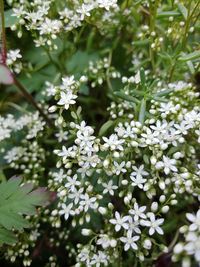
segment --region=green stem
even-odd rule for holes
[[[48,49],[44,48],[44,49],[46,52],[49,58],[49,59],[54,66],[62,73],[63,73],[63,70],[59,64],[52,58],[51,54]]]
[[[154,4],[150,3],[150,16],[149,14],[150,22],[150,35],[153,31],[154,33],[155,27],[155,25],[157,10],[159,2],[159,0],[156,0]],[[152,48],[151,49],[151,44],[152,42],[150,42],[149,51],[151,62],[153,70],[155,70],[155,63],[154,52]],[[154,39],[150,37],[151,39],[151,41]]]

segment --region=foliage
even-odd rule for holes
[[[7,181],[3,181],[0,185],[0,215],[1,213],[0,222],[0,245],[5,243],[10,244],[14,244],[17,240],[13,232],[15,230],[21,231],[25,228],[30,226],[29,222],[23,218],[23,215],[32,215],[36,213],[35,206],[43,205],[47,200],[47,193],[45,194],[42,189],[33,191],[33,184],[20,185],[23,179],[17,178],[13,178]]]

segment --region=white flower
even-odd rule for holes
[[[112,6],[112,8],[116,8],[117,6],[117,0],[97,0],[99,5],[99,7],[104,8],[107,10],[109,10]]]
[[[121,237],[120,239],[124,244],[125,242],[124,249],[125,251],[129,250],[131,247],[133,250],[137,250],[138,248],[137,243],[136,245],[135,241],[139,240],[140,237],[138,236],[132,236],[132,233],[131,232],[127,232],[127,236],[125,237]]]
[[[86,17],[85,16],[89,17],[90,16],[90,12],[93,8],[93,6],[89,4],[82,4],[80,8],[77,9],[77,13],[81,14],[80,15],[80,19],[82,20]]]
[[[83,195],[84,188],[80,188],[78,191],[75,187],[74,190],[70,193],[69,193],[68,197],[74,201],[74,204],[76,204],[76,206],[81,198],[82,193]]]
[[[73,89],[74,85],[75,87],[76,81],[74,79],[74,75],[66,77],[64,77],[62,79],[62,85],[60,87],[62,90],[66,90]]]
[[[95,267],[99,267],[102,265],[100,264],[107,265],[108,265],[108,257],[104,252],[100,251],[99,250],[98,254],[95,254],[92,259],[90,263],[92,264],[90,265],[95,265]]]
[[[138,84],[141,82],[140,71],[138,71],[135,76],[134,79],[135,83]]]
[[[64,215],[65,220],[68,220],[69,216],[70,215],[74,215],[74,211],[72,210],[73,204],[74,203],[70,203],[68,206],[64,203],[62,204],[61,205],[61,210],[59,212],[60,215]]]
[[[134,220],[137,221],[139,220],[139,218],[145,219],[146,217],[145,213],[143,212],[146,210],[146,206],[143,206],[139,207],[139,206],[135,201],[134,205],[134,209],[129,210],[129,213],[132,215],[134,215]]]
[[[68,132],[66,131],[61,130],[57,133],[56,134],[55,136],[58,138],[59,143],[60,142],[68,140]]]
[[[191,222],[193,223],[189,226],[189,228],[190,231],[194,231],[198,229],[199,231],[200,229],[200,209],[199,209],[196,214],[196,215],[189,213],[186,214],[187,219]]]
[[[178,170],[175,165],[176,165],[176,160],[174,159],[170,159],[169,157],[163,156],[163,161],[161,161],[157,162],[156,167],[160,168],[164,168],[164,171],[167,176],[171,171],[175,172],[179,171]]]
[[[38,28],[38,31],[39,29],[41,35],[47,34],[51,34],[55,33],[54,34],[59,32],[62,26],[62,25],[61,21],[57,20],[52,20],[46,17],[44,21],[42,22]]]
[[[94,209],[96,209],[98,207],[98,203],[95,201],[97,200],[96,197],[91,197],[91,199],[87,193],[83,195],[81,195],[81,199],[82,199],[80,202],[80,204],[83,208],[85,212],[87,212],[89,208]]]
[[[114,172],[117,176],[118,175],[121,173],[125,173],[127,170],[123,167],[126,165],[125,161],[123,161],[119,164],[118,162],[114,161],[114,168],[115,166]]]
[[[71,90],[70,90],[68,91],[66,92],[68,93],[61,92],[61,98],[57,104],[60,105],[64,105],[66,110],[69,109],[69,105],[72,105],[76,103],[77,102],[73,99],[75,99],[79,96],[73,94]]]
[[[147,220],[141,220],[141,225],[146,226],[150,228],[149,231],[149,235],[153,235],[155,232],[155,231],[161,235],[165,234],[164,233],[163,230],[158,226],[162,224],[163,224],[164,220],[163,218],[157,219],[155,218],[155,214],[151,212],[150,211],[147,215],[150,220],[149,221]]]
[[[8,151],[6,155],[5,154],[4,158],[8,163],[14,162],[12,161],[16,161],[21,157],[22,157],[25,151],[25,148],[21,147],[13,147],[12,149]]]
[[[197,262],[198,261],[200,264],[200,236],[195,232],[189,232],[186,238],[186,239],[188,242],[184,247],[184,248],[187,252],[190,255],[194,255]]]
[[[109,220],[111,224],[114,224],[115,226],[115,230],[116,232],[120,231],[121,227],[122,227],[127,230],[129,226],[128,225],[127,221],[129,220],[129,216],[127,216],[121,217],[119,213],[119,212],[116,211],[115,214],[115,219],[111,219]]]
[[[22,58],[22,55],[20,54],[20,50],[18,49],[14,50],[10,50],[7,54],[7,59],[6,61],[8,65],[9,65],[13,64],[16,60]]]
[[[79,186],[81,184],[80,181],[77,181],[78,177],[76,173],[72,178],[68,176],[67,177],[67,183],[65,183],[65,187],[69,189],[69,191],[74,191],[76,186]]]
[[[130,174],[130,178],[132,181],[132,186],[137,186],[142,189],[143,188],[143,184],[145,183],[147,179],[144,179],[143,176],[147,176],[148,174],[148,172],[144,171],[144,165],[142,165],[138,168],[135,166],[132,167],[134,171]]]
[[[139,228],[139,221],[134,221],[132,217],[129,216],[129,220],[128,222],[129,224],[128,225],[129,229],[128,227],[128,232],[131,232],[132,235],[134,233],[141,234],[141,230]]]
[[[52,173],[52,177],[54,178],[54,181],[61,183],[65,178],[66,180],[67,175],[63,173],[65,172],[63,171],[65,170],[61,169],[57,172]]]
[[[104,194],[108,193],[113,196],[114,194],[114,190],[115,190],[119,187],[115,185],[113,185],[113,181],[111,179],[108,183],[104,183],[102,184],[105,189],[103,190],[103,194]]]
[[[97,241],[97,245],[101,245],[103,249],[105,249],[111,246],[111,240],[108,235],[104,234],[101,234],[99,239]]]
[[[123,147],[122,145],[124,142],[125,141],[121,139],[119,140],[117,135],[116,134],[112,134],[109,138],[105,137],[103,137],[103,139],[105,142],[103,146],[107,149],[110,148],[112,150],[119,150],[123,151]]]

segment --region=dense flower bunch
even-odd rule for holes
[[[39,107],[37,112],[21,100],[20,104],[7,105],[6,114],[0,115],[0,162],[2,170],[0,175],[5,179],[15,175],[21,175],[25,182],[46,186],[51,193],[51,204],[47,207],[38,209],[38,215],[25,217],[32,223],[32,227],[24,232],[17,233],[19,241],[15,246],[4,246],[2,252],[6,261],[21,266],[32,266],[36,263],[46,267],[67,266],[145,266],[174,266],[193,267],[196,263],[200,266],[200,212],[199,208],[200,194],[200,164],[199,159],[200,145],[200,111],[198,85],[195,85],[193,78],[199,67],[198,33],[198,3],[193,1],[161,1],[73,0],[69,1],[39,0],[8,0],[7,4],[12,10],[10,27],[14,40],[22,39],[34,46],[23,50],[23,46],[9,47],[7,58],[7,65],[22,81],[34,95]],[[17,111],[15,116],[12,111],[15,107]],[[13,92],[14,86],[9,88]]]

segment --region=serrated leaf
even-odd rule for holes
[[[15,244],[17,240],[15,236],[12,232],[5,229],[1,227],[0,228],[0,245],[2,245],[4,243],[10,245],[14,244],[14,242]]]
[[[33,191],[33,185],[29,184],[21,185],[23,179],[19,178],[12,178],[11,180],[5,181],[0,184],[0,229],[4,229],[0,233],[0,244],[10,241],[2,238],[7,233],[8,237],[12,238],[12,230],[17,230],[21,231],[25,228],[30,226],[29,222],[22,215],[30,215],[36,213],[36,206],[44,205],[48,198],[48,193],[45,192],[43,188],[38,189]],[[6,232],[6,230],[10,230],[11,232]]]

